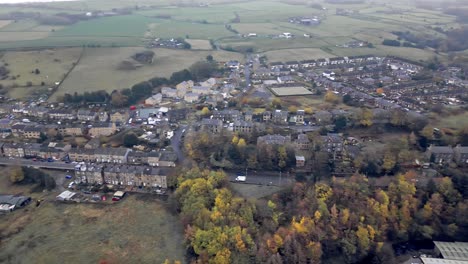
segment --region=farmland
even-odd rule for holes
[[[174,72],[188,67],[197,61],[205,59],[207,55],[212,55],[216,60],[223,61],[231,59],[242,59],[242,54],[223,51],[195,51],[183,50],[161,49],[153,49],[156,53],[154,63],[150,65],[146,65],[135,70],[119,70],[118,65],[124,60],[128,59],[137,52],[144,48],[132,47],[121,48],[102,48],[86,49],[86,50],[80,62],[62,84],[59,89],[54,95],[55,98],[66,93],[72,93],[75,91],[79,91],[83,92],[87,91],[104,90],[111,91],[115,89],[127,88],[139,82],[155,77],[169,77]]]
[[[166,258],[184,260],[184,249],[182,245],[182,227],[178,224],[177,217],[170,214],[162,202],[151,199],[141,199],[132,196],[118,204],[105,206],[91,205],[77,205],[57,204],[51,201],[47,201],[37,208],[32,204],[27,208],[2,217],[0,228],[3,237],[0,252],[0,262],[21,263],[61,263],[65,261],[71,263],[99,263],[99,261],[108,261],[112,263],[124,263],[135,262],[146,263],[150,262],[163,263]],[[44,252],[53,252],[53,254],[44,254]]]
[[[55,197],[59,191],[45,192],[31,192],[33,185],[12,185],[8,179],[8,168],[2,167],[0,171],[0,194],[8,193],[30,195],[33,200],[45,199],[38,208],[33,203],[10,214],[0,215],[0,263],[36,263],[40,264],[69,263],[163,263],[166,258],[184,262],[183,229],[178,220],[177,216],[173,215],[168,211],[166,203],[154,197],[131,195],[118,203],[105,205],[101,204],[64,204],[55,202]],[[58,174],[54,177],[63,177],[61,173],[49,171],[51,175]]]
[[[438,11],[420,9],[410,5],[397,2],[383,6],[380,2],[338,6],[319,1],[326,9],[315,9],[304,3],[287,4],[286,2],[273,0],[243,1],[212,1],[211,5],[202,7],[186,5],[180,7],[174,6],[174,1],[156,1],[142,0],[137,3],[126,0],[113,1],[107,0],[98,1],[84,0],[75,2],[1,7],[0,16],[17,11],[43,13],[51,16],[58,13],[83,14],[85,5],[87,11],[110,11],[121,8],[129,8],[129,13],[107,16],[97,16],[68,25],[45,25],[33,18],[13,20],[5,18],[0,21],[0,49],[43,48],[55,48],[83,46],[104,48],[98,49],[87,49],[82,60],[71,73],[54,97],[73,91],[89,91],[100,89],[111,91],[118,88],[125,88],[133,84],[155,76],[168,76],[173,72],[187,67],[211,53],[222,62],[231,58],[242,59],[245,52],[253,52],[265,55],[270,62],[371,54],[400,56],[417,61],[425,61],[436,56],[443,61],[448,55],[443,53],[436,54],[433,50],[404,47],[391,47],[381,45],[384,39],[398,39],[394,31],[409,32],[419,36],[438,37],[442,38],[444,35],[434,30],[434,27],[449,28],[459,26],[454,17]],[[159,56],[153,65],[146,66],[133,71],[116,71],[116,67],[121,61],[129,58],[135,50],[141,49],[157,38],[167,39],[182,38],[191,44],[193,51],[156,51]],[[307,26],[290,23],[288,17],[317,16],[321,21],[320,25]],[[344,43],[359,41],[371,43],[373,47],[343,48]],[[359,11],[350,15],[336,15],[337,7]],[[234,51],[239,53],[217,51],[209,52],[212,48],[210,40],[219,48]],[[293,38],[288,39],[277,37],[284,32],[294,34]],[[259,37],[244,37],[250,33],[256,33]],[[74,62],[65,56],[62,61]],[[63,75],[63,70],[58,70],[58,76]],[[17,83],[25,83],[21,79]]]
[[[81,48],[68,48],[64,49],[52,49],[33,51],[10,52],[6,52],[0,56],[0,66],[5,64],[10,73],[8,79],[0,80],[0,84],[6,87],[15,86],[26,86],[29,81],[31,86],[38,86],[43,82],[44,85],[54,85],[54,83],[62,80],[65,74],[69,71],[80,55],[81,51]],[[34,71],[38,69],[38,74]]]

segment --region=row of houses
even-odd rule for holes
[[[426,151],[426,156],[431,162],[439,164],[447,164],[453,162],[460,166],[464,166],[468,165],[468,146],[464,146],[458,145],[454,148],[450,146],[438,146],[430,145]]]
[[[1,154],[5,157],[18,158],[37,158],[42,159],[65,160],[72,162],[86,162],[101,163],[124,164],[146,165],[160,167],[174,167],[177,160],[177,155],[171,151],[151,152],[146,152],[132,151],[131,149],[123,148],[71,148],[71,145],[59,143],[50,143],[46,145],[35,143],[0,143]]]
[[[377,61],[383,61],[386,57],[381,57],[369,55],[365,55],[363,56],[336,57],[334,58],[324,58],[316,60],[291,61],[285,62],[274,62],[270,63],[270,67],[272,70],[277,69],[298,69],[303,68],[307,69],[315,67],[323,67],[331,65],[357,64],[361,63]]]
[[[90,121],[106,122],[117,123],[125,123],[129,119],[130,113],[125,110],[115,110],[110,112],[100,111],[95,111],[88,109],[78,109],[78,110],[67,108],[48,108],[39,106],[29,107],[24,107],[21,105],[1,104],[0,107],[0,114],[12,114],[27,117],[35,117],[43,119],[49,118],[55,120],[67,120]]]
[[[60,134],[63,136],[79,136],[88,135],[92,137],[109,136],[115,134],[118,130],[116,123],[110,122],[98,122],[88,126],[89,127],[85,127],[81,124],[59,124],[61,125],[52,124],[44,125],[40,124],[22,123],[21,122],[12,125],[7,129],[9,133],[16,137],[19,137],[27,139],[39,139],[44,134]]]
[[[148,166],[134,165],[113,165],[91,164],[83,164],[78,166],[75,170],[76,180],[77,183],[88,184],[96,184],[100,185],[105,184],[109,184],[125,186],[146,187],[150,187],[167,188],[167,177],[170,170]]]

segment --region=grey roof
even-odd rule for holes
[[[468,261],[468,242],[448,242],[434,241],[434,243],[441,253],[444,258],[444,259],[457,260],[461,260]]]
[[[202,123],[200,123],[204,126],[222,126],[222,121],[217,119],[212,119],[204,118],[203,120],[202,118]]]
[[[461,146],[459,145],[455,147],[456,152],[463,154],[468,154],[468,146]]]
[[[24,196],[5,195],[0,195],[0,204],[4,204],[15,205],[16,207],[20,207],[24,205],[24,202],[26,202],[30,200],[32,198]]]
[[[108,155],[121,156],[125,156],[127,153],[128,152],[132,150],[125,148],[98,148],[95,150],[95,154],[100,155]]]
[[[431,153],[446,154],[453,154],[453,148],[450,146],[430,146],[429,149]]]

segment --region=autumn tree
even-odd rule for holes
[[[327,91],[327,92],[324,97],[325,102],[327,102],[333,104],[338,104],[340,102],[340,98],[333,92],[331,91]]]
[[[210,113],[210,109],[209,111],[208,107],[205,106],[201,111],[201,115],[204,116],[208,116]]]
[[[372,110],[371,110],[367,108],[362,108],[360,112],[359,121],[359,123],[363,126],[367,127],[372,126],[373,122],[373,114]]]
[[[10,168],[9,173],[10,182],[13,183],[18,183],[24,180],[24,174],[22,168],[19,166],[15,166]]]
[[[128,103],[128,96],[124,95],[120,92],[118,91],[116,91],[112,93],[111,98],[111,104],[116,107],[122,107],[127,105]]]

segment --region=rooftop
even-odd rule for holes
[[[434,243],[441,253],[444,258],[444,259],[459,260],[465,260],[467,264],[468,262],[468,242],[448,242],[434,241]]]
[[[468,261],[458,260],[454,260],[435,258],[431,258],[421,257],[423,264],[468,264]]]

